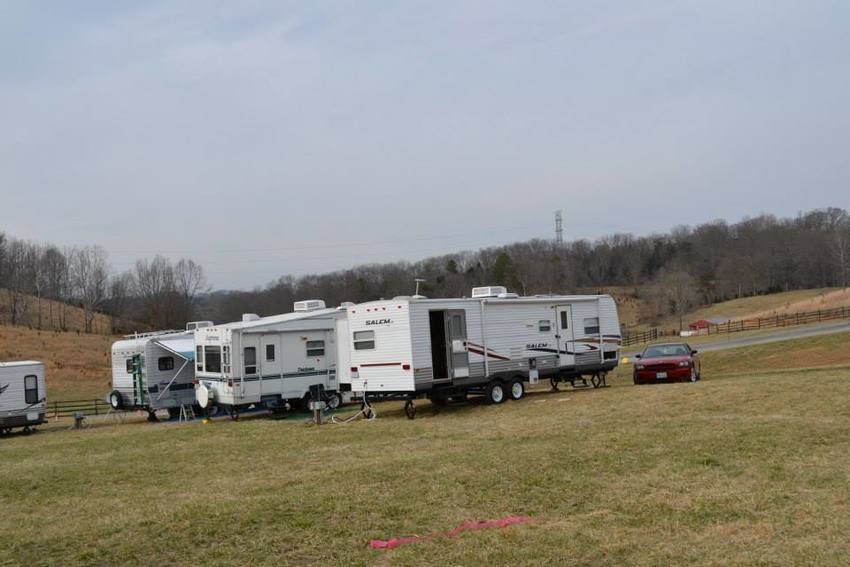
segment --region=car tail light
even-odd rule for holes
[[[200,383],[198,379],[196,378],[192,380],[193,385],[198,385]]]

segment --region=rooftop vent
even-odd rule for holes
[[[191,322],[187,322],[186,327],[186,331],[193,331],[197,329],[209,327],[213,326],[213,321],[193,321]]]
[[[242,320],[243,322],[247,322],[256,321],[260,319],[260,316],[256,314],[252,313],[246,313],[242,315]]]
[[[499,297],[507,294],[507,289],[502,286],[487,286],[483,287],[477,287],[473,288],[472,293],[472,298],[478,298]]]
[[[354,306],[355,304],[352,302],[341,302],[337,309],[340,310],[344,310]]]
[[[325,302],[321,300],[306,300],[295,302],[293,310],[296,312],[308,312],[326,308]]]

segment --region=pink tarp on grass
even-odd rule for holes
[[[467,522],[449,531],[445,532],[437,533],[426,536],[418,536],[404,537],[387,540],[371,540],[369,546],[373,549],[391,549],[402,545],[432,540],[437,538],[450,537],[454,537],[465,531],[496,528],[503,528],[515,524],[530,522],[532,519],[528,517],[514,516],[510,516],[499,520],[489,520],[474,522]]]

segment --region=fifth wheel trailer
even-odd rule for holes
[[[0,362],[0,433],[7,433],[14,428],[23,428],[27,430],[45,422],[46,408],[46,389],[44,367],[43,363],[35,361],[21,361],[19,362]]]
[[[148,411],[152,419],[157,410],[166,409],[172,417],[178,415],[182,406],[190,406],[195,403],[194,384],[194,330],[212,324],[209,322],[189,322],[186,331],[163,331],[125,336],[123,340],[116,341],[112,346],[112,389],[107,400],[114,409],[142,409]]]
[[[340,337],[340,352],[347,354],[349,371],[341,376],[354,392],[373,399],[397,397],[409,400],[405,409],[411,419],[415,413],[414,398],[425,395],[435,403],[465,396],[469,393],[484,394],[490,403],[500,403],[509,397],[519,399],[525,395],[525,382],[535,383],[543,377],[553,382],[587,376],[600,377],[617,366],[620,340],[620,330],[616,304],[609,295],[520,297],[500,287],[474,288],[471,298],[435,299],[403,297],[354,305],[347,308],[347,341]]]
[[[337,407],[344,399],[337,382],[335,331],[336,321],[347,314],[343,308],[326,308],[322,300],[296,301],[293,313],[264,317],[249,314],[243,315],[243,321],[201,328],[195,331],[196,395],[198,405],[204,408],[218,406],[229,411],[232,417],[237,417],[240,408],[262,405],[274,410],[285,408],[291,402],[307,402],[311,386],[321,385],[326,393],[326,401],[331,408]]]

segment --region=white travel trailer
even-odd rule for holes
[[[27,432],[34,426],[45,422],[46,406],[46,389],[44,369],[43,363],[34,361],[23,361],[19,362],[0,362],[0,433],[7,433],[14,428],[24,428]]]
[[[194,406],[194,329],[210,325],[210,322],[190,322],[186,331],[167,331],[130,335],[112,345],[112,389],[107,400],[113,408],[119,410],[139,409],[148,411],[153,420],[156,411],[166,409],[172,417],[179,415],[182,406]]]
[[[617,366],[620,337],[619,321],[615,303],[609,295],[520,297],[509,293],[502,287],[474,288],[471,298],[450,299],[400,298],[359,304],[347,308],[348,341],[340,340],[340,351],[347,351],[349,372],[346,378],[355,393],[363,392],[365,397],[378,398],[398,397],[407,399],[406,411],[411,420],[415,414],[414,398],[424,394],[437,404],[472,393],[484,394],[490,403],[500,403],[508,397],[519,399],[525,395],[525,382],[537,383],[540,378],[549,378],[554,388],[558,381],[587,377],[594,378],[594,385],[604,384],[604,374]]]
[[[296,301],[293,313],[264,317],[249,314],[243,315],[243,321],[197,329],[195,333],[196,359],[196,389],[197,403],[203,408],[215,406],[223,407],[236,419],[241,408],[260,405],[276,410],[286,408],[289,402],[309,402],[311,386],[322,386],[328,406],[335,409],[343,401],[336,375],[335,325],[346,313],[344,309],[328,309],[322,300]]]

